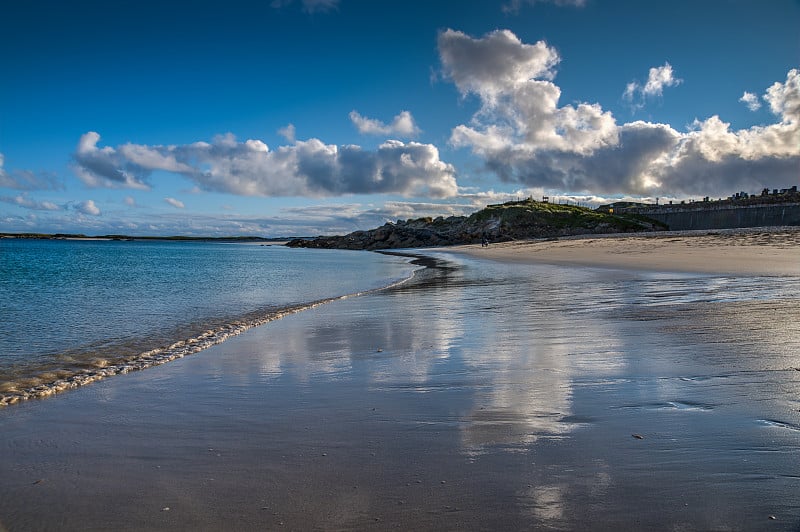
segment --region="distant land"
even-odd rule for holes
[[[666,230],[691,230],[800,225],[800,196],[796,186],[785,189],[763,189],[760,194],[737,193],[727,198],[714,201],[707,197],[700,201],[669,202],[661,205],[630,202],[617,202],[592,209],[580,206],[549,203],[546,198],[539,202],[532,198],[489,206],[469,216],[409,219],[405,221],[389,222],[378,228],[366,231],[358,231],[342,236],[321,236],[314,238],[300,238],[289,241],[286,246],[298,247],[375,250],[397,248],[411,248],[492,242],[589,234],[639,232]]]
[[[378,228],[367,231],[357,231],[344,236],[321,236],[311,239],[293,239],[286,244],[290,247],[299,247],[372,250],[398,248],[412,248],[490,242],[501,242],[510,240],[575,235],[664,230],[667,226],[638,214],[615,214],[574,205],[558,204],[528,199],[491,205],[468,216],[457,216],[432,218],[428,217],[403,221],[389,222]]]
[[[84,234],[80,234],[58,233],[54,234],[32,233],[0,233],[0,238],[32,239],[55,240],[87,240],[110,241],[173,241],[180,242],[184,241],[193,242],[217,242],[240,243],[260,242],[267,243],[286,242],[292,238],[269,238],[254,236],[207,237],[205,236],[149,236],[107,235],[88,236]]]
[[[0,233],[0,238],[67,240],[205,242],[285,244],[290,247],[366,250],[442,246],[591,234],[604,234],[673,230],[671,231],[781,226],[800,226],[800,193],[797,186],[781,189],[765,189],[755,194],[740,192],[726,198],[659,202],[652,204],[624,201],[603,205],[594,209],[578,205],[550,203],[545,196],[540,202],[532,198],[491,205],[468,216],[430,217],[389,222],[375,229],[354,232],[341,236],[291,237],[228,236],[221,237],[199,236],[134,236],[117,234],[95,235],[64,233],[49,234],[37,233]]]

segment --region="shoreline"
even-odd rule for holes
[[[784,277],[800,275],[800,227],[774,227],[727,230],[666,232],[573,236],[554,239],[533,240],[493,243],[486,247],[478,245],[462,245],[436,250],[483,259],[516,263],[539,264],[614,269],[711,274],[770,276]]]
[[[268,307],[231,318],[227,322],[201,327],[194,336],[173,338],[171,342],[136,353],[101,359],[98,355],[91,361],[82,361],[71,368],[50,365],[31,369],[6,381],[0,381],[0,410],[31,400],[40,400],[96,383],[105,379],[149,369],[200,353],[255,328],[289,316],[342,300],[389,290],[413,281],[421,270],[435,267],[436,259],[418,254],[404,253],[385,253],[391,255],[407,258],[409,263],[418,266],[406,277],[394,280],[386,285],[304,302],[275,307]]]

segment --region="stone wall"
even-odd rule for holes
[[[726,206],[701,208],[686,206],[635,209],[636,213],[641,214],[668,225],[669,229],[674,231],[737,228],[771,226],[800,226],[800,203],[780,203],[782,204],[742,206]]]

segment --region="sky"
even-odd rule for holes
[[[698,199],[798,185],[800,173],[800,0],[520,0],[440,1],[336,0],[120,1],[11,2],[0,21],[0,232],[287,237],[350,233],[400,219],[468,214],[489,204],[530,196],[593,206],[615,200]]]

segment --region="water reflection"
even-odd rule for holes
[[[586,398],[602,390],[620,394],[618,408],[672,405],[683,414],[703,415],[712,409],[702,397],[708,386],[728,386],[724,380],[709,382],[710,378],[724,379],[725,365],[748,363],[755,369],[786,369],[800,366],[796,351],[800,320],[776,301],[734,301],[753,291],[754,280],[558,268],[462,261],[431,271],[418,282],[379,294],[350,299],[292,316],[231,342],[229,347],[236,357],[223,368],[229,379],[234,374],[242,381],[288,379],[309,386],[340,380],[358,383],[373,393],[448,393],[455,398],[445,422],[459,426],[461,452],[474,457],[494,450],[527,451],[540,441],[564,439],[592,422],[598,411]],[[726,304],[697,302],[695,295],[711,293]],[[708,373],[708,358],[726,362],[719,371]],[[420,414],[433,424],[442,420]]]
[[[474,309],[468,318],[467,330],[476,332],[465,343],[463,358],[470,371],[484,376],[484,383],[475,394],[474,405],[463,428],[462,441],[464,452],[472,454],[479,453],[491,447],[527,448],[541,438],[556,439],[565,436],[580,426],[573,410],[574,378],[588,369],[595,375],[613,375],[619,372],[622,361],[616,354],[619,348],[616,331],[586,313],[596,299],[585,293],[577,298],[574,289],[582,281],[566,270],[497,266],[485,273],[510,281],[499,285],[487,285],[479,290],[483,307]],[[501,310],[487,312],[487,308]]]

